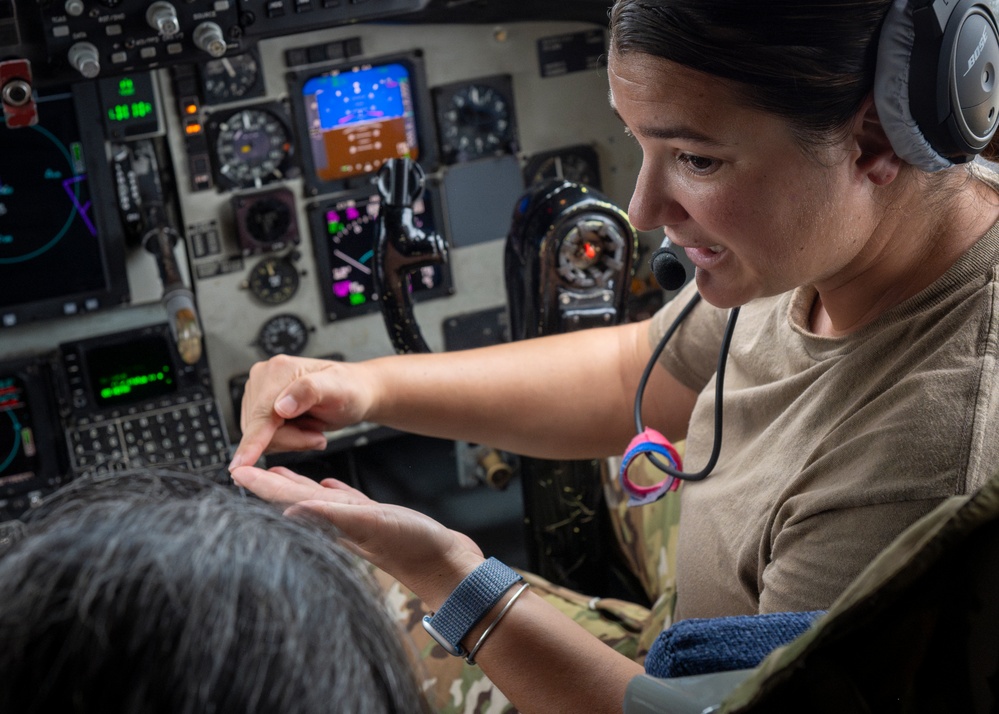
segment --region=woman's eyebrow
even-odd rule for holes
[[[690,126],[682,124],[670,126],[635,127],[629,127],[612,104],[611,110],[621,123],[633,134],[656,139],[668,140],[681,139],[722,148],[725,144]]]

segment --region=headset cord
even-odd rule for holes
[[[740,308],[736,307],[731,310],[719,354],[716,377],[713,444],[709,460],[701,471],[694,473],[680,471],[662,462],[655,454],[649,452],[645,455],[657,468],[673,477],[691,481],[703,480],[713,469],[720,454],[722,435],[723,411],[723,393],[725,369],[730,345]],[[702,297],[696,292],[664,334],[652,354],[640,380],[635,400],[634,413],[637,434],[645,432],[641,414],[642,403],[645,390],[652,371],[665,347],[675,331],[686,318]]]

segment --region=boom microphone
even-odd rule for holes
[[[677,256],[672,250],[669,238],[665,238],[660,247],[653,254],[650,259],[651,270],[657,281],[664,290],[673,291],[679,289],[686,281],[686,273],[685,268]]]

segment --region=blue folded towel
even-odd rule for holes
[[[646,674],[662,678],[686,676],[750,668],[754,667],[773,650],[789,642],[805,631],[825,611],[771,613],[758,615],[682,620],[660,634],[652,646],[645,661]]]

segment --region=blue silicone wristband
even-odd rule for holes
[[[438,644],[453,656],[464,656],[467,652],[460,643],[468,633],[493,607],[499,600],[522,576],[495,558],[489,558],[462,580],[436,613],[423,617],[423,626]]]

